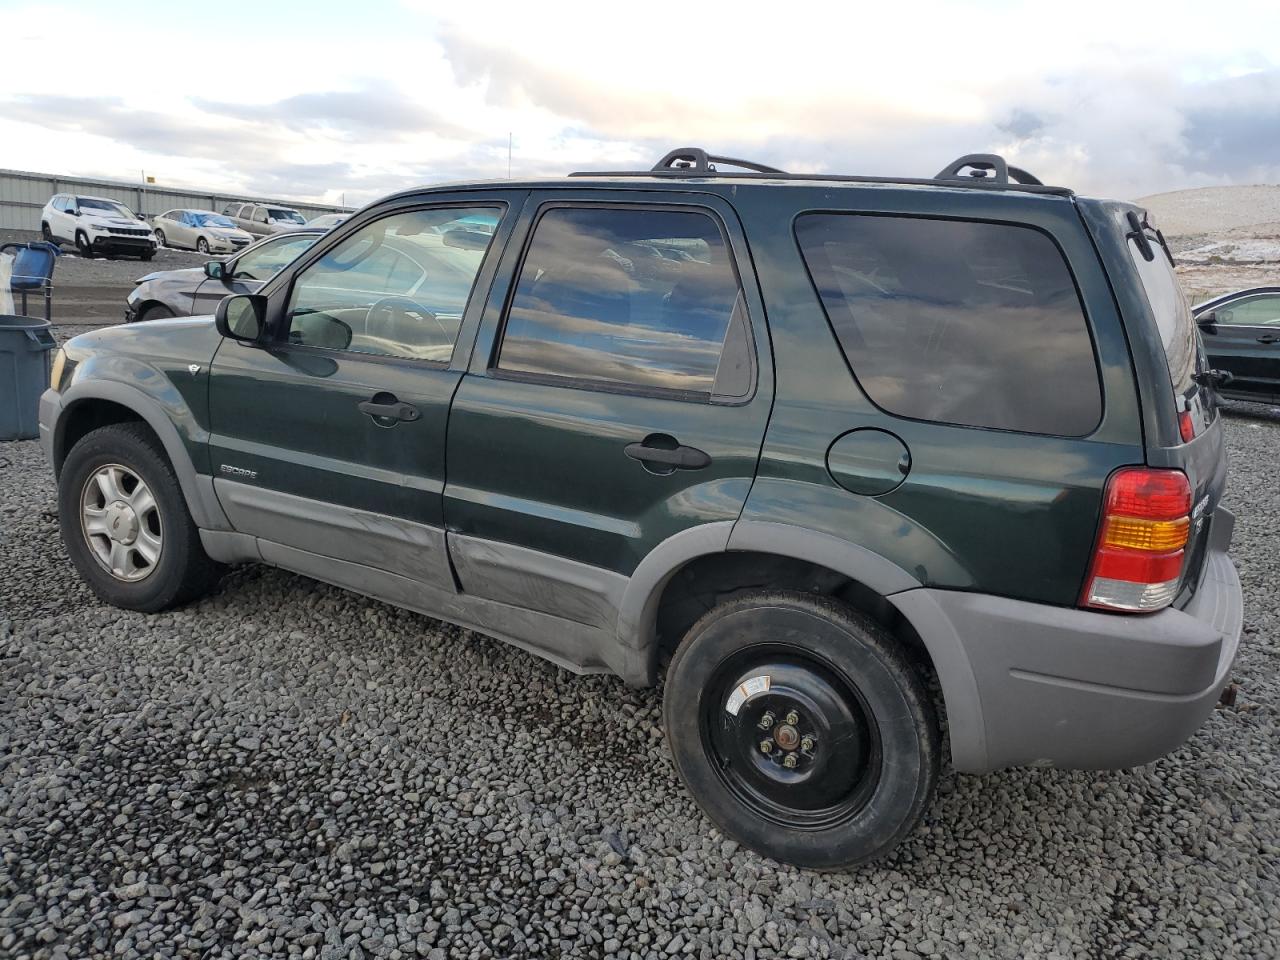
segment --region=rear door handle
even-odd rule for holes
[[[711,462],[710,456],[700,449],[679,444],[674,438],[664,434],[652,434],[643,441],[630,443],[624,449],[625,455],[644,464],[653,472],[668,474],[678,469],[693,470],[706,468]]]
[[[413,422],[420,418],[419,410],[410,404],[399,401],[392,393],[380,392],[371,399],[357,404],[358,409],[363,413],[373,418],[375,422],[384,420]]]
[[[1272,344],[1280,341],[1280,338],[1271,334],[1266,334],[1257,338],[1256,337],[1257,342],[1263,344]]]

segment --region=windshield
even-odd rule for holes
[[[235,224],[227,217],[214,213],[207,213],[195,212],[191,214],[196,226],[201,226],[230,228],[234,228]]]
[[[83,197],[76,200],[81,213],[88,213],[93,215],[122,217],[128,219],[136,219],[134,214],[125,206],[114,201]]]
[[[278,222],[295,223],[301,225],[305,225],[305,220],[298,212],[288,209],[272,208],[268,208],[268,216],[271,221]]]

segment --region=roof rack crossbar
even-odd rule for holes
[[[713,177],[847,183],[919,185],[938,185],[938,181],[949,181],[952,185],[989,190],[1008,190],[1068,197],[1075,195],[1069,188],[1044,185],[1040,180],[1023,169],[1010,165],[1000,156],[993,154],[970,154],[956,160],[933,178],[888,177],[826,174],[793,174],[762,164],[735,158],[713,155],[699,147],[683,147],[669,152],[653,167],[647,170],[578,171],[570,173],[570,177],[635,178]],[[717,170],[716,163],[742,168],[738,170]]]
[[[935,176],[935,180],[950,180],[985,179],[990,176],[995,182],[1006,185],[1013,183],[1038,186],[1043,185],[1039,179],[1022,169],[1008,164],[1003,157],[995,154],[970,154],[961,157],[951,163]],[[968,175],[961,173],[968,168]]]
[[[715,163],[721,163],[760,173],[771,174],[781,174],[785,171],[766,165],[730,157],[709,154],[706,150],[696,147],[685,147],[669,151],[649,172],[659,172],[675,170],[691,170],[698,173],[717,173]]]

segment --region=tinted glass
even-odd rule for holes
[[[473,286],[492,234],[457,233],[462,218],[478,218],[491,227],[500,220],[501,210],[490,206],[412,211],[383,218],[360,229],[299,274],[291,293],[289,339],[290,343],[448,363]]]
[[[1102,410],[1099,376],[1085,316],[1069,269],[1053,241],[1034,229],[1001,224],[842,214],[809,214],[797,220],[797,233],[803,255],[845,356],[870,399],[890,413],[923,420],[1065,436],[1085,435],[1098,424]]]
[[[100,216],[120,217],[127,219],[134,219],[134,214],[125,206],[114,201],[91,198],[79,198],[79,207],[81,211]]]
[[[1131,238],[1128,242],[1129,250],[1157,325],[1168,366],[1172,388],[1178,397],[1188,398],[1198,391],[1193,381],[1200,349],[1198,331],[1191,314],[1190,307],[1168,259],[1152,237],[1153,259],[1148,261]],[[1122,227],[1126,232],[1130,229],[1126,222]]]
[[[312,235],[292,236],[265,243],[246,253],[236,261],[233,279],[265,281],[276,275],[281,269],[314,243],[319,237]]]
[[[727,245],[716,221],[704,213],[654,210],[556,208],[539,219],[521,273],[509,313],[498,365],[504,370],[650,388],[713,394],[723,345],[738,303],[739,287]]]
[[[1235,326],[1280,326],[1280,295],[1269,295],[1233,301],[1214,309],[1214,318],[1216,323]]]

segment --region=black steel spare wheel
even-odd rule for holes
[[[727,659],[716,672],[701,707],[702,737],[727,788],[761,816],[785,827],[814,828],[835,825],[851,817],[865,803],[879,777],[882,756],[877,727],[856,688],[833,668],[798,648],[784,643],[752,646]]]
[[[848,867],[885,853],[910,832],[928,807],[938,772],[939,738],[935,716],[923,685],[896,640],[871,619],[831,599],[781,590],[746,595],[716,607],[691,628],[670,663],[663,707],[668,737],[680,774],[701,807],[724,832],[778,860],[821,869]]]

